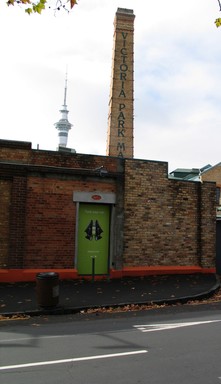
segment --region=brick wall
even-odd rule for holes
[[[203,184],[200,183],[201,187],[201,254],[202,252],[201,266],[204,268],[215,266],[216,250],[216,197],[215,193],[216,185],[215,183],[208,182],[203,182]]]
[[[25,163],[29,162],[29,158],[31,154],[31,143],[27,142],[23,142],[6,140],[0,140],[0,161],[15,162],[25,162]]]
[[[125,160],[125,214],[124,237],[124,265],[131,266],[178,265],[182,266],[195,265],[214,267],[215,247],[215,185],[211,183],[199,183],[168,180],[167,175],[167,163],[136,160]]]
[[[50,151],[39,151],[26,148],[26,143],[13,148],[9,145],[8,153],[5,144],[2,148],[0,140],[0,212],[0,258],[1,268],[73,268],[75,255],[76,207],[73,198],[73,191],[89,192],[98,191],[116,193],[117,200],[115,210],[112,243],[114,268],[119,270],[124,267],[161,266],[200,266],[204,268],[215,268],[216,219],[215,192],[217,184],[208,182],[198,183],[168,179],[167,163],[154,161],[139,160],[89,155],[69,154]],[[109,172],[103,178],[96,169],[102,166]]]
[[[20,164],[38,166],[48,166],[78,169],[83,171],[88,170],[93,171],[102,166],[110,173],[119,171],[120,162],[113,157],[82,154],[75,154],[67,152],[56,151],[38,150],[31,149],[31,143],[2,140],[0,140],[0,163]]]
[[[9,228],[10,224],[10,215],[11,193],[11,180],[0,180],[0,234],[0,268],[4,268],[8,267],[9,249],[9,238],[10,232]]]
[[[221,164],[217,164],[217,165],[209,169],[203,173],[202,174],[202,180],[205,181],[216,181],[217,185],[220,186],[221,186]]]
[[[123,171],[121,159],[101,156],[74,154],[55,151],[47,151],[31,150],[31,143],[0,140],[0,201],[2,208],[0,212],[0,235],[1,243],[0,268],[73,268],[75,255],[75,242],[76,208],[73,198],[73,191],[83,191],[90,192],[100,190],[104,192],[116,192],[116,176]],[[108,171],[108,175],[104,179],[97,170],[102,167]]]
[[[40,268],[73,268],[75,257],[76,210],[76,205],[73,201],[73,191],[83,191],[88,192],[100,190],[104,192],[115,192],[115,187],[113,183],[100,179],[88,180],[90,179],[81,180],[81,178],[72,177],[71,179],[52,176],[50,178],[39,176],[36,177],[32,176],[28,178],[26,212],[26,246],[24,264],[24,268],[33,268],[33,266]]]
[[[1,267],[8,268],[22,268],[23,264],[25,241],[25,233],[26,213],[25,209],[26,205],[26,177],[23,172],[15,171],[9,167],[5,168],[1,166],[0,169],[0,207],[1,205],[0,214],[0,226],[1,252],[0,259]]]
[[[25,236],[26,214],[26,196],[27,186],[26,188],[27,178],[21,175],[19,176],[17,175],[13,177],[11,196],[10,213],[10,228],[9,251],[9,255],[8,266],[12,268],[22,268],[23,266],[25,246]]]

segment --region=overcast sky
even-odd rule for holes
[[[170,172],[176,168],[199,168],[209,163],[214,165],[221,161],[221,29],[215,27],[214,20],[220,16],[217,0],[80,0],[70,13],[46,11],[41,15],[28,16],[21,7],[7,7],[2,0],[0,6],[1,58],[0,63],[1,126],[0,131],[0,139],[31,141],[34,149],[39,143],[40,149],[57,150],[58,138],[54,123],[60,119],[59,110],[63,102],[66,65],[68,65],[68,82],[67,103],[69,111],[69,121],[74,125],[69,133],[68,146],[80,153],[105,155],[106,151],[107,121],[113,39],[113,21],[118,7],[133,9],[135,16],[135,127],[134,131],[135,141],[134,157],[140,159],[168,161]]]

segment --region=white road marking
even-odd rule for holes
[[[143,332],[151,332],[165,330],[183,327],[192,326],[196,325],[207,324],[216,322],[220,322],[221,320],[214,320],[212,321],[208,321],[192,322],[178,323],[160,324],[156,324],[138,325],[134,325],[134,327]]]
[[[26,368],[40,366],[48,365],[59,364],[74,362],[85,361],[89,360],[102,359],[109,358],[126,356],[139,354],[143,354],[149,352],[146,350],[139,350],[137,351],[132,351],[128,352],[111,354],[101,355],[90,356],[86,357],[72,358],[59,360],[47,361],[38,362],[34,363],[30,363],[14,365],[4,366],[0,367],[0,370],[9,370],[13,369]]]

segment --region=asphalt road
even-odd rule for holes
[[[221,303],[210,305],[167,307],[161,309],[139,312],[93,315],[82,314],[59,317],[34,318],[27,320],[1,322],[0,327],[1,332],[0,343],[0,378],[2,384],[68,384],[73,383],[108,384],[119,383],[126,384],[145,383],[196,384],[221,383]]]

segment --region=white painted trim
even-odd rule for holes
[[[114,193],[105,193],[100,191],[86,192],[82,192],[78,191],[73,193],[73,201],[76,202],[92,203],[107,204],[116,204],[116,194]]]

